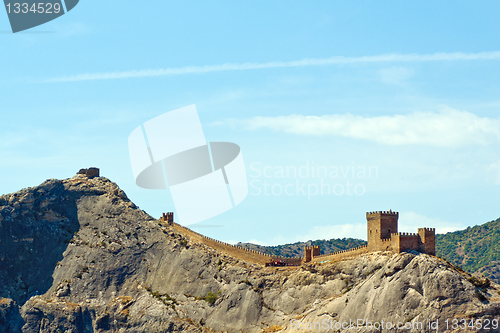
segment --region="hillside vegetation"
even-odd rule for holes
[[[436,235],[436,254],[445,259],[469,272],[479,272],[497,281],[500,281],[500,274],[498,274],[498,269],[500,262],[500,218],[493,221],[458,231]]]

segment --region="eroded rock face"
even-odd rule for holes
[[[471,276],[435,257],[408,253],[400,254],[376,253],[338,262],[303,266],[299,268],[266,267],[244,262],[192,241],[169,226],[163,225],[134,205],[117,185],[103,177],[90,178],[80,175],[64,180],[49,180],[38,186],[0,197],[0,321],[0,332],[193,332],[208,331],[249,332],[294,331],[294,327],[324,321],[339,322],[360,319],[409,322],[452,319],[458,316],[469,315],[478,318],[500,318],[499,295],[494,286],[481,290],[470,282]],[[365,327],[357,332],[376,332]]]

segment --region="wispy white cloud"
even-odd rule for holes
[[[347,238],[352,237],[350,238],[366,239],[366,224],[358,223],[360,224],[343,224],[339,225],[319,226],[315,226],[304,235],[299,237],[303,240],[301,241],[324,239],[328,240],[330,239]]]
[[[18,146],[27,142],[27,137],[18,133],[9,132],[7,133],[5,132],[0,135],[0,149],[5,149],[14,147]]]
[[[486,170],[488,174],[489,179],[492,183],[496,185],[500,185],[500,160],[497,160],[497,161],[488,165],[487,164]]]
[[[500,119],[481,117],[469,112],[456,110],[449,108],[444,108],[439,112],[417,112],[405,115],[365,117],[350,114],[315,116],[295,115],[271,117],[255,117],[244,120],[229,119],[225,122],[230,125],[241,124],[252,130],[257,129],[268,129],[280,132],[296,134],[322,136],[336,136],[374,141],[378,143],[390,145],[400,145],[421,144],[445,147],[454,147],[472,145],[500,144]]]
[[[338,225],[314,226],[304,234],[291,237],[285,237],[279,234],[266,241],[255,239],[248,240],[247,242],[265,246],[272,246],[300,242],[304,242],[310,240],[324,240],[344,238],[353,238],[366,240],[366,223],[349,223]],[[411,211],[400,212],[398,227],[398,232],[407,232],[416,233],[418,228],[427,227],[436,229],[436,233],[442,234],[459,230],[465,229],[466,225],[460,222],[453,222],[442,220],[438,218],[433,218]],[[238,242],[234,241],[228,243],[235,244]]]
[[[56,26],[58,36],[65,37],[69,37],[77,35],[82,35],[87,34],[91,31],[90,30],[89,26],[86,25],[81,23],[73,22],[72,23],[61,25]]]
[[[211,72],[248,70],[291,67],[317,66],[343,64],[370,63],[416,62],[443,61],[462,61],[485,60],[500,60],[500,51],[491,51],[493,52],[469,53],[456,52],[454,53],[439,53],[423,55],[419,54],[388,54],[372,56],[350,57],[337,56],[328,58],[309,58],[293,61],[279,61],[260,63],[230,63],[218,65],[173,67],[171,68],[148,69],[124,71],[89,73],[49,78],[42,80],[42,82],[65,82],[78,81],[101,80],[164,76],[207,73]]]
[[[266,246],[271,246],[294,243],[297,242],[305,242],[309,240],[316,240],[346,238],[354,238],[366,240],[366,224],[360,223],[355,224],[344,224],[338,225],[314,226],[304,234],[297,235],[289,237],[286,237],[280,234],[275,235],[266,241],[253,238],[246,242],[251,243]],[[234,244],[238,243],[233,241],[228,243]]]
[[[463,229],[467,226],[459,222],[451,222],[442,220],[438,218],[433,218],[422,215],[412,211],[400,212],[399,216],[398,231],[401,232],[409,232],[416,233],[418,228],[426,227],[435,228],[437,233],[446,233]],[[314,226],[306,235],[301,237],[301,240],[336,239],[340,238],[349,237],[366,240],[366,223],[358,223],[354,224],[349,224],[324,226]]]
[[[382,82],[390,84],[400,85],[404,83],[414,75],[414,69],[398,66],[393,67],[380,69],[379,73]]]
[[[444,233],[451,232],[463,229],[467,226],[459,222],[451,222],[442,220],[438,218],[432,218],[419,214],[415,212],[410,211],[408,212],[400,212],[399,225],[398,231],[403,232],[417,232],[417,229],[423,227],[428,227],[435,228],[437,233]]]

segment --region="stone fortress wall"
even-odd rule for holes
[[[270,262],[279,260],[285,263],[289,266],[298,266],[308,262],[317,262],[341,260],[346,258],[355,257],[366,253],[378,251],[391,251],[395,253],[400,253],[407,250],[413,250],[431,255],[435,255],[435,228],[419,228],[417,233],[405,233],[398,232],[398,221],[399,213],[390,211],[379,211],[366,213],[368,244],[366,245],[346,250],[321,255],[319,246],[304,247],[304,257],[292,258],[273,256],[267,254],[222,242],[212,238],[204,236],[190,229],[173,222],[173,213],[163,214],[159,221],[167,224],[171,226],[177,231],[188,236],[192,241],[206,245],[239,259],[250,262],[263,265]]]
[[[202,235],[190,229],[173,222],[170,225],[177,231],[189,237],[194,242],[207,245],[222,252],[242,260],[249,262],[263,265],[274,260],[280,260],[291,266],[296,266],[301,265],[303,261],[302,258],[290,258],[274,256],[245,248],[227,243],[208,237]]]
[[[322,254],[324,255],[313,256],[310,261],[312,262],[331,261],[341,260],[347,258],[354,257],[358,256],[362,254],[368,253],[367,246],[368,245],[366,245],[354,248],[335,252],[330,254]]]
[[[272,261],[281,261],[291,266],[298,266],[307,262],[315,262],[339,260],[360,255],[365,253],[377,251],[390,251],[398,253],[408,250],[413,250],[431,255],[435,255],[435,228],[419,228],[417,233],[402,233],[398,232],[398,222],[399,212],[387,211],[366,212],[368,244],[355,248],[321,255],[319,246],[304,247],[304,257],[292,258],[273,256],[267,254],[222,242],[212,238],[204,236],[190,229],[180,225],[174,222],[174,216],[173,212],[164,213],[159,222],[164,223],[171,226],[179,232],[186,235],[196,242],[208,245],[222,252],[246,261],[263,265]],[[99,168],[93,167],[84,169],[80,169],[78,174],[91,178],[100,176],[100,172]]]

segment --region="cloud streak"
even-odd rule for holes
[[[336,136],[374,141],[381,144],[392,145],[403,145],[420,144],[444,147],[453,147],[496,144],[500,144],[500,119],[480,117],[472,113],[447,108],[438,113],[430,112],[420,112],[404,115],[365,117],[348,114],[341,114],[318,116],[295,115],[271,117],[255,117],[244,120],[238,120],[230,119],[226,121],[229,125],[240,124],[251,130],[268,129],[279,132],[303,135],[326,136]]]
[[[456,52],[454,53],[439,53],[423,55],[417,54],[388,54],[372,56],[352,57],[337,56],[328,58],[310,58],[294,61],[278,61],[262,63],[230,63],[219,65],[193,66],[153,69],[108,72],[88,73],[74,75],[49,78],[42,80],[42,82],[68,82],[138,78],[168,76],[178,75],[197,74],[226,71],[235,71],[280,68],[334,65],[365,63],[386,63],[409,62],[463,61],[492,60],[500,60],[500,51],[491,51],[493,52],[469,53]]]
[[[406,212],[400,212],[399,229],[400,232],[410,232],[414,233],[417,232],[417,229],[423,227],[431,227],[435,228],[437,234],[444,234],[446,233],[464,229],[467,226],[460,222],[451,222],[442,220],[438,218],[431,218],[417,213],[415,212],[410,211]]]
[[[257,239],[251,239],[246,242],[266,246],[274,246],[299,242],[306,242],[310,240],[325,240],[347,238],[354,238],[366,240],[366,223],[348,223],[346,224],[342,224],[322,226],[314,226],[305,233],[293,236],[284,236],[280,234],[275,235],[274,237],[266,241],[264,241]],[[238,242],[227,242],[234,245]]]

